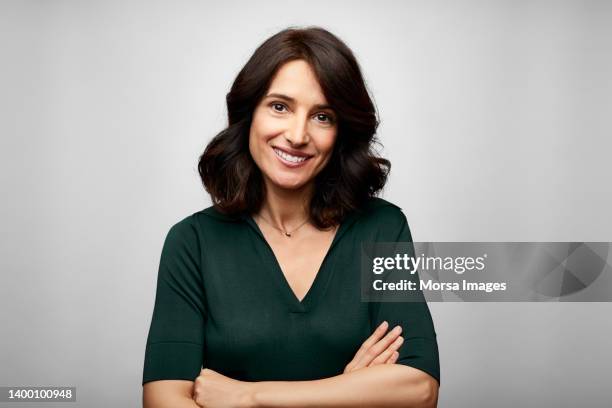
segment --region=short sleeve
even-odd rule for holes
[[[204,293],[200,263],[200,242],[190,216],[172,226],[166,236],[161,254],[157,278],[157,285],[153,312],[146,345],[142,384],[151,381],[169,379],[195,380],[201,370],[203,357],[205,308]]]
[[[370,306],[372,314],[372,330],[386,320],[391,328],[397,325],[401,325],[404,342],[398,351],[399,357],[396,363],[413,367],[422,370],[440,382],[439,354],[436,336],[432,318],[427,304],[423,297],[423,302],[412,301],[408,302],[372,302]],[[383,241],[394,242],[413,242],[406,218],[399,207],[393,207],[394,214],[384,217],[385,227],[390,229]]]

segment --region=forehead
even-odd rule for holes
[[[274,93],[283,94],[291,97],[302,103],[319,104],[327,103],[327,101],[314,71],[308,63],[302,60],[296,60],[283,64],[273,78],[267,93]]]

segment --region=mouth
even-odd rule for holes
[[[302,153],[297,153],[293,154],[275,146],[271,146],[276,156],[282,163],[288,167],[294,168],[303,166],[309,159],[314,156]]]

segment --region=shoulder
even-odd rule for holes
[[[222,234],[227,231],[227,227],[231,224],[236,224],[245,216],[241,215],[236,215],[232,216],[223,214],[213,206],[210,206],[180,218],[171,225],[168,232],[167,240],[176,241],[204,241],[205,235],[210,236],[219,236],[216,234]]]
[[[169,228],[166,235],[164,243],[164,251],[168,251],[177,250],[181,248],[195,250],[199,247],[199,240],[198,227],[196,224],[194,217],[195,213],[190,215],[184,216],[173,223]]]
[[[395,224],[407,221],[402,208],[396,204],[379,197],[372,197],[364,205],[359,214],[361,219],[364,221],[374,222],[378,224],[382,223],[385,224]]]
[[[183,217],[177,221],[171,226],[170,231],[172,233],[185,235],[196,234],[204,231],[211,232],[215,232],[216,229],[225,227],[229,223],[235,223],[241,220],[245,216],[241,215],[226,215],[222,213],[215,207],[212,205],[203,209]]]
[[[362,241],[388,241],[390,242],[399,240],[412,241],[406,217],[401,207],[384,199],[377,197],[373,197],[355,213],[356,217],[356,227],[353,232],[359,235]]]
[[[192,216],[197,222],[204,223],[235,223],[240,221],[244,218],[244,214],[232,215],[225,214],[220,211],[216,206],[212,205],[192,214]]]

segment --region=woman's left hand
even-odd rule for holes
[[[239,381],[223,375],[213,370],[205,368],[201,370],[200,374],[196,379],[194,383],[194,389],[193,400],[200,406],[204,408],[225,408],[250,407],[250,387],[248,382]]]

